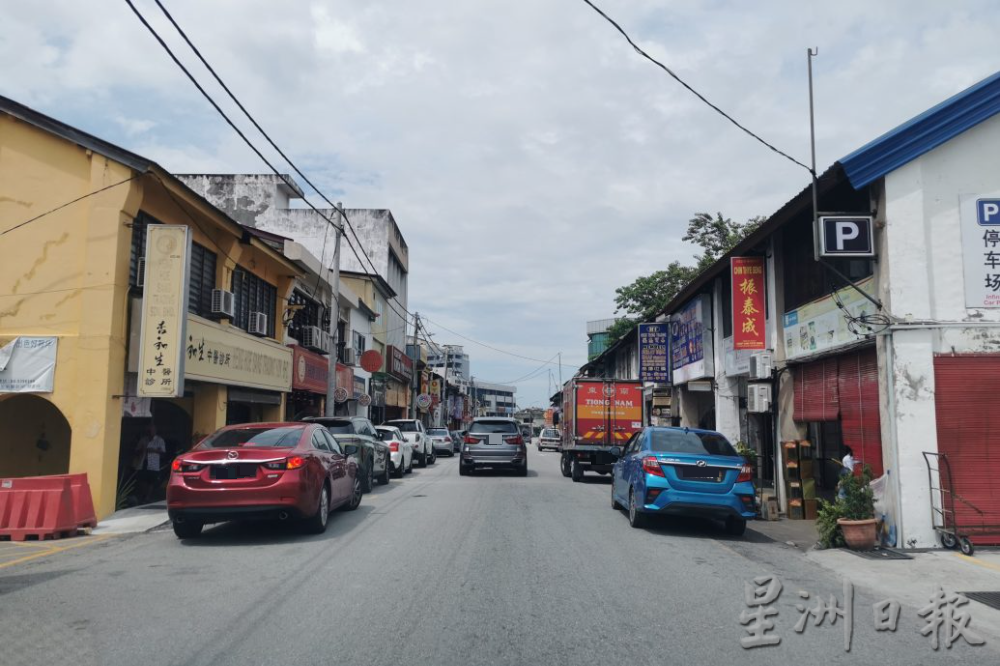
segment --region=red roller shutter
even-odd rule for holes
[[[829,358],[797,366],[794,374],[795,386],[793,420],[802,422],[835,421],[839,414],[838,366],[836,358]]]
[[[1000,448],[996,443],[997,433],[1000,429],[1000,415],[997,411],[997,398],[1000,394],[1000,355],[990,354],[962,354],[935,356],[936,411],[938,450],[947,456],[952,473],[953,491],[965,501],[955,500],[956,519],[959,526],[1000,525]],[[975,544],[1000,544],[1000,529],[996,529],[992,536],[972,536]]]
[[[883,474],[883,468],[879,402],[878,368],[876,352],[874,348],[839,356],[839,373],[840,411],[842,438],[845,445],[851,447],[857,461],[870,466],[876,478]]]

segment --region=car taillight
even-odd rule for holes
[[[523,439],[519,434],[515,436],[504,436],[503,441],[508,444],[512,444],[521,446],[525,445]]]
[[[203,469],[205,465],[189,463],[175,458],[171,464],[171,470],[174,472],[197,472]]]
[[[391,452],[398,452],[399,450],[399,443],[395,442],[390,442],[389,447]]]
[[[470,435],[466,435],[464,439],[464,443],[467,444],[478,444],[481,440]]]
[[[296,456],[287,459],[286,464],[286,469],[292,470],[297,469],[303,467],[305,463],[305,459],[302,457]]]
[[[745,463],[741,469],[739,474],[736,480],[737,483],[741,482],[752,481],[752,468],[749,463]]]
[[[655,476],[665,477],[664,473],[656,457],[646,456],[642,461],[642,467],[644,472]]]

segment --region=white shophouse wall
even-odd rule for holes
[[[965,303],[959,196],[969,194],[986,194],[1000,189],[1000,117],[993,117],[885,176],[881,190],[874,188],[884,206],[885,227],[880,242],[881,295],[890,312],[898,317],[960,325],[946,328],[920,327],[894,330],[881,347],[892,345],[880,362],[892,356],[891,390],[885,372],[880,383],[883,420],[883,448],[886,467],[896,474],[895,456],[889,445],[894,431],[899,461],[895,489],[901,499],[896,512],[897,546],[932,547],[937,542],[931,524],[929,483],[922,451],[937,451],[935,403],[934,353],[1000,352],[1000,328],[977,325],[1000,320],[1000,309],[967,309]]]

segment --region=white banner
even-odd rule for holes
[[[960,197],[960,215],[965,285],[965,299],[967,308],[1000,308],[1000,190],[984,195],[967,195]]]
[[[0,393],[52,393],[54,385],[54,375],[57,353],[57,337],[25,337],[18,337],[0,348]]]
[[[189,259],[191,243],[190,230],[187,226],[154,224],[148,226],[145,265],[144,286],[139,357],[139,372],[137,396],[146,398],[183,396],[184,391],[184,345],[187,316]]]

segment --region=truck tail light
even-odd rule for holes
[[[398,452],[399,450],[399,443],[397,442],[390,442],[389,447],[391,452]]]
[[[666,478],[657,458],[651,456],[643,457],[642,464],[643,471],[648,474]]]
[[[752,479],[752,468],[749,463],[745,463],[741,469],[739,474],[736,480],[737,483],[751,481]]]

